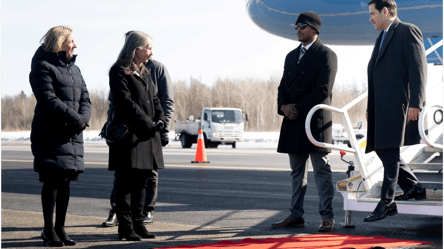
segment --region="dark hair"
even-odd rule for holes
[[[375,4],[375,9],[377,9],[380,13],[385,6],[389,11],[392,17],[393,16],[397,16],[397,5],[395,1],[393,0],[372,0],[368,3],[369,7],[371,4]]]

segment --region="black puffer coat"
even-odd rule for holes
[[[43,46],[38,48],[32,59],[30,78],[30,83],[34,94],[37,100],[31,131],[31,146],[34,157],[34,170],[39,173],[44,172],[50,172],[69,169],[74,170],[80,173],[84,171],[84,163],[83,134],[76,135],[75,123],[82,117],[88,124],[91,117],[91,103],[85,82],[78,67],[74,64],[76,59],[76,55],[68,60],[65,52],[54,53],[45,51]]]

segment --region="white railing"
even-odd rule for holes
[[[310,141],[315,145],[319,147],[349,152],[354,154],[357,164],[357,166],[362,177],[366,179],[364,182],[367,191],[371,189],[374,184],[371,178],[371,173],[364,164],[364,154],[355,136],[351,122],[348,114],[348,110],[359,102],[366,98],[369,92],[365,92],[347,105],[340,109],[328,105],[322,104],[317,105],[310,110],[305,121],[305,127],[307,136]],[[318,141],[313,137],[311,130],[311,120],[315,112],[321,109],[328,110],[332,112],[340,114],[350,142],[351,148]]]
[[[442,105],[426,105],[421,112],[419,119],[418,130],[419,128],[419,133],[422,139],[429,147],[443,149],[443,145],[430,141],[426,134],[425,133],[425,121],[427,112],[432,108],[440,108],[442,111]]]

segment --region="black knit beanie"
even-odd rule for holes
[[[313,29],[317,31],[318,35],[320,33],[321,25],[322,21],[320,17],[317,13],[311,11],[307,11],[300,14],[296,22],[296,24],[306,24],[313,28]]]

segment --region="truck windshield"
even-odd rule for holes
[[[219,123],[239,123],[243,122],[242,112],[237,110],[216,110],[218,111],[213,110],[211,113],[212,117],[212,122]]]

